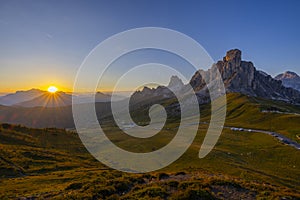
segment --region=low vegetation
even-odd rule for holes
[[[0,199],[123,199],[300,199],[300,183],[300,159],[299,150],[281,143],[270,135],[252,132],[231,131],[230,129],[225,129],[213,151],[203,159],[198,158],[199,149],[207,129],[207,124],[201,124],[195,141],[184,155],[168,167],[155,172],[143,174],[129,174],[110,169],[93,158],[85,149],[76,133],[57,128],[39,129],[34,129],[16,125],[2,124],[0,128]],[[261,112],[268,105],[283,109],[288,109],[292,112],[298,112],[297,108],[288,108],[285,104],[272,102],[272,104],[264,100],[254,99],[233,94],[228,96],[228,118],[225,124],[239,127],[265,129],[269,129],[268,120],[271,118],[280,122],[281,126],[274,123],[273,129],[293,138],[300,127],[296,123],[297,116],[274,113]],[[107,134],[115,144],[125,149],[129,149],[138,152],[148,152],[163,146],[174,137],[177,123],[170,121],[164,129],[159,133],[159,137],[139,141],[121,134],[118,128],[107,122],[104,127]],[[203,121],[207,120],[208,112],[204,106],[202,112]],[[254,121],[258,127],[254,127]]]

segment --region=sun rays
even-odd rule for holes
[[[54,86],[49,86],[51,87],[48,87],[47,91],[51,93],[56,93],[58,90],[58,88]]]

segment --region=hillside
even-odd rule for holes
[[[258,129],[270,131],[275,131],[281,133],[290,138],[300,143],[300,136],[300,128],[299,124],[300,118],[300,107],[283,102],[279,101],[274,101],[261,98],[252,97],[236,93],[227,94],[227,113],[226,117],[225,126],[241,127],[245,128]],[[202,113],[203,121],[209,121],[209,105],[205,105],[201,107]]]
[[[227,93],[227,108],[225,126],[265,130],[278,132],[295,141],[300,143],[300,128],[299,124],[300,118],[300,107],[295,105],[280,101],[276,101],[255,97],[253,97],[237,93]],[[154,104],[159,103],[165,106],[170,117],[168,118],[170,122],[179,121],[180,112],[175,115],[174,110],[179,110],[176,99],[165,100],[153,99],[149,99],[138,107],[132,106],[137,108],[132,110],[131,116],[137,123],[143,120],[147,123],[149,123],[148,109]],[[202,104],[200,108],[201,123],[210,123],[210,104]]]
[[[279,198],[296,199],[300,197],[296,191],[300,189],[299,182],[300,173],[298,169],[300,159],[298,150],[282,144],[270,136],[264,134],[240,132],[224,130],[218,143],[212,152],[202,160],[198,158],[199,148],[208,125],[201,125],[197,136],[193,144],[181,158],[171,165],[157,172],[142,174],[128,174],[111,170],[93,159],[85,150],[76,134],[59,129],[34,129],[6,124],[1,124],[0,129],[0,160],[1,176],[0,199],[28,197],[26,198],[86,199],[177,199],[240,199]],[[108,123],[104,126],[109,138],[120,147],[140,152],[148,151],[154,148],[158,148],[168,142],[173,136],[173,130],[178,123],[170,123],[161,133],[159,138],[140,140],[129,138],[121,134],[117,128]]]
[[[300,143],[300,137],[296,136],[300,134],[299,119],[300,121],[300,110],[299,106],[279,101],[267,100],[262,98],[252,97],[236,93],[229,93],[227,96],[227,115],[225,125],[247,128],[275,131],[283,134],[297,142]],[[31,127],[42,128],[52,127],[63,128],[74,128],[74,124],[72,115],[71,106],[52,108],[30,108],[12,107],[0,106],[0,121],[3,123],[19,124]],[[155,98],[142,102],[144,103],[135,102],[132,107],[132,116],[137,122],[145,121],[146,124],[149,120],[148,111],[150,106],[156,103],[161,103],[171,112],[175,109],[176,111],[176,103],[175,99],[163,100]],[[108,119],[112,122],[109,103],[96,103],[96,108],[99,118]],[[201,105],[201,121],[205,122],[209,122],[210,104],[205,105]],[[172,119],[176,121],[178,117],[173,114]]]
[[[46,108],[42,107],[25,108],[23,107],[0,106],[0,121],[3,123],[21,124],[29,127],[40,128],[54,127],[59,128],[70,128],[74,127],[74,124],[72,114],[72,110],[71,106],[63,107]]]
[[[72,95],[67,94],[63,92],[60,92],[52,93],[47,92],[37,97],[30,100],[14,104],[14,106],[29,107],[60,107],[67,106],[72,104]]]
[[[74,123],[72,113],[72,106],[54,107],[23,107],[1,106],[0,104],[0,122],[5,123],[17,124],[24,125],[29,127],[38,128],[74,128]],[[109,108],[109,104],[104,102],[96,103],[96,108],[97,112],[103,115],[108,112]],[[84,106],[87,104],[80,104],[80,106]]]

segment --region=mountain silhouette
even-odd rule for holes
[[[58,107],[67,106],[72,104],[72,95],[67,94],[63,92],[60,92],[52,93],[47,92],[31,100],[23,102],[16,104],[14,104],[14,106],[29,107]]]
[[[299,91],[300,91],[300,76],[294,72],[288,71],[285,72],[276,76],[275,79],[277,80],[281,80],[284,86],[287,87],[295,89]]]
[[[214,81],[218,79],[215,72],[219,71],[227,93],[240,93],[248,96],[265,98],[266,99],[279,100],[291,103],[300,103],[300,91],[285,86],[280,80],[276,80],[266,73],[256,69],[253,63],[249,61],[243,61],[241,57],[242,53],[239,49],[232,49],[227,52],[225,57],[212,66],[209,70],[205,71],[201,69],[195,72],[195,73],[189,82],[198,97],[199,103],[208,103],[209,99],[209,93],[207,87],[213,85]],[[133,94],[133,98],[141,100],[152,98],[156,98],[159,96],[165,98],[172,98],[173,94],[165,86],[160,86],[154,89],[145,88],[141,91],[138,91]],[[179,84],[178,90],[183,94],[185,93],[186,85]],[[171,77],[170,84],[179,78]]]
[[[32,90],[22,91],[18,91],[14,93],[8,94],[4,96],[0,97],[0,105],[4,105],[9,106],[33,99],[46,93],[48,92],[37,89],[30,89]]]

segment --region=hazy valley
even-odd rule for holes
[[[251,62],[242,61],[240,51],[236,49],[227,52],[226,56],[209,70],[196,72],[190,81],[199,101],[201,115],[197,137],[184,155],[171,165],[156,172],[141,174],[129,174],[110,169],[94,159],[83,146],[76,132],[72,116],[71,95],[61,92],[53,94],[38,90],[31,90],[8,95],[0,98],[0,102],[5,105],[0,106],[0,161],[1,165],[0,194],[1,199],[139,199],[299,199],[300,159],[299,149],[290,143],[300,144],[300,92],[296,88],[287,87],[281,80],[277,80],[263,72],[257,71]],[[137,125],[147,125],[149,121],[148,111],[151,105],[159,103],[167,109],[168,118],[165,127],[156,135],[146,139],[140,139],[124,134],[114,121],[110,107],[110,96],[97,92],[95,105],[99,122],[113,143],[122,148],[137,152],[148,152],[159,149],[172,140],[180,122],[180,114],[177,100],[167,87],[160,86],[156,88],[145,88],[134,93],[130,98],[130,109],[132,117]],[[226,88],[227,108],[226,120],[220,139],[211,153],[203,159],[198,159],[198,152],[210,122],[210,103],[205,82],[205,76],[213,78],[210,72],[217,69],[220,71]],[[186,85],[178,78],[173,76],[168,86],[184,93]],[[263,133],[255,130],[275,132],[280,136]],[[79,106],[85,106],[87,102],[81,101]],[[287,139],[281,139],[280,135]]]

